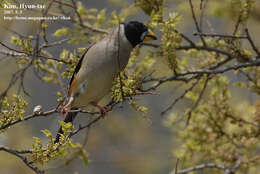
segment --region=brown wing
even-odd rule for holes
[[[82,65],[83,60],[85,56],[88,51],[94,44],[91,44],[84,52],[76,66],[76,67],[70,80],[69,85],[69,89],[68,94],[70,95],[72,92],[74,88],[75,84],[77,80],[77,75]]]

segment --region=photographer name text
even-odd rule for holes
[[[22,3],[18,5],[14,4],[4,4],[4,8],[7,9],[44,9],[46,6],[42,4],[28,4]]]

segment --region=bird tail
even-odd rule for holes
[[[73,122],[77,114],[77,112],[69,112],[66,117],[65,116],[64,122],[67,123],[71,122],[73,125]],[[61,135],[62,133],[63,135],[63,132],[62,127],[60,127],[56,136],[56,138],[54,142],[54,143],[58,143],[60,139]],[[74,110],[77,108],[72,108],[72,110]]]

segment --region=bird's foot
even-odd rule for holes
[[[99,114],[104,117],[107,116],[108,116],[108,112],[110,111],[110,108],[106,106],[103,106],[103,107],[94,102],[89,103],[93,106],[97,107],[99,110]]]
[[[71,105],[70,103],[66,104],[64,107],[63,105],[59,114],[61,116],[64,118],[65,118],[65,117],[68,113],[69,109]]]
[[[100,115],[104,116],[108,116],[109,111],[110,111],[109,107],[105,106],[101,107],[100,106],[99,111]]]

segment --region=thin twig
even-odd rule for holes
[[[224,171],[224,174],[235,174],[235,173],[241,165],[242,162],[241,161],[242,155],[240,154],[234,166],[230,167],[227,167],[224,165],[219,164],[215,163],[205,163],[188,168],[176,171],[176,167],[170,174],[187,174],[191,172],[195,172],[196,171],[205,169],[209,168],[213,168],[218,169]]]
[[[192,0],[189,0],[189,3],[192,14],[193,20],[195,24],[196,28],[199,34],[200,33],[202,32],[197,21],[196,16],[194,10],[193,3],[192,5]],[[203,46],[206,46],[206,43],[203,37],[204,36],[199,35],[201,40],[203,44]]]
[[[74,9],[74,5],[72,5],[63,1],[58,0],[54,0],[54,2],[64,6],[70,7]]]
[[[200,25],[199,26],[202,31],[203,26],[204,16],[207,4],[208,0],[205,0],[207,2],[205,2],[202,0],[201,0],[200,7],[201,12],[200,17],[200,21],[199,19]]]
[[[196,46],[196,45],[189,37],[182,33],[177,30],[174,30],[174,32],[178,33],[181,37],[187,41],[191,46]]]
[[[24,54],[28,56],[35,56],[31,53],[25,52],[26,51],[17,50],[8,46],[2,42],[0,40],[0,45],[1,45],[10,50],[15,52]],[[52,57],[48,57],[43,55],[36,55],[40,58],[41,58],[53,60],[60,62],[62,62],[66,64],[67,64],[69,63],[61,59],[57,59]]]
[[[73,4],[73,8],[77,17],[79,21],[79,25],[84,28],[86,28],[94,32],[105,33],[103,34],[108,34],[108,31],[107,31],[103,29],[97,28],[83,22],[83,21],[78,11],[76,2],[73,0],[71,0],[72,4]]]
[[[245,36],[241,36],[231,35],[219,34],[205,33],[194,33],[193,35],[195,36],[202,35],[200,36],[213,37],[227,38],[240,39],[246,39],[249,37]]]
[[[67,95],[66,94],[66,87],[63,82],[61,75],[61,74],[58,69],[57,66],[57,62],[55,61],[53,61],[51,62],[56,73],[57,77],[58,84],[60,87],[60,88],[62,91],[63,96]],[[41,51],[50,57],[53,57],[48,51],[44,50]]]
[[[11,28],[9,27],[3,26],[5,25],[0,25],[0,26],[6,30],[6,31],[16,35],[20,37],[18,38],[24,39],[28,39],[29,37],[20,33],[19,33]],[[31,38],[33,40],[36,38],[33,38],[35,37]]]
[[[80,125],[78,129],[72,132],[68,137],[69,138],[70,138],[75,135],[79,132],[87,128],[90,128],[94,124],[96,123],[103,118],[104,118],[104,115],[99,115],[99,116],[95,118],[87,124],[83,126]],[[111,111],[114,107],[115,106],[121,102],[114,102],[112,101],[106,106],[109,107],[108,111]]]
[[[24,156],[20,155],[22,154],[31,153],[31,151],[19,151],[8,148],[9,147],[0,146],[0,151],[4,151],[9,153],[21,159],[24,163],[25,164],[36,173],[38,174],[42,174],[46,173],[42,170],[41,170],[34,166],[32,162],[28,161],[28,159]]]
[[[13,151],[14,153],[21,154],[31,154],[32,152],[32,150],[21,150],[11,149],[7,147],[3,146],[0,146],[0,152],[1,150],[4,151]]]
[[[48,111],[39,113],[34,113],[24,117],[23,119],[16,120],[1,126],[0,129],[1,130],[5,129],[9,127],[24,121],[32,119],[38,117],[45,117],[58,112],[56,108],[54,109],[52,109]]]
[[[213,163],[203,163],[205,164],[196,165],[196,166],[181,170],[178,171],[177,174],[186,174],[193,171],[201,170],[207,168],[214,168],[222,170],[224,170],[227,168],[224,166],[219,164]]]
[[[51,43],[46,43],[40,46],[39,49],[40,50],[44,48],[52,47],[55,46],[60,45],[68,41],[70,39],[66,38],[68,39],[64,39],[57,41],[55,41]]]
[[[230,114],[226,113],[225,116],[229,118],[235,120],[233,121],[241,122],[245,124],[250,125],[255,127],[260,128],[260,124],[258,123],[248,121],[238,117],[234,116]]]
[[[38,31],[37,36],[38,40],[41,32],[42,30],[42,37],[44,42],[47,43],[48,43],[46,31],[46,28],[41,26],[44,24],[45,20],[43,19],[44,20],[40,20]],[[42,15],[43,17],[47,16],[48,13],[54,2],[54,0],[51,0],[51,1],[47,6],[46,8],[42,10]]]
[[[120,25],[118,25],[117,38],[118,45],[117,52],[117,58],[118,70],[118,74],[120,86],[120,90],[122,97],[123,102],[125,98],[125,97],[123,89],[123,84],[120,72],[121,72],[120,69],[121,71],[120,56],[120,28],[121,30]]]
[[[218,48],[207,46],[208,47],[203,46],[191,45],[182,45],[184,46],[180,46],[175,49],[178,50],[189,50],[193,49],[206,51],[210,52],[214,52],[230,57],[232,57],[231,53],[228,52],[224,50]],[[141,46],[148,46],[156,48],[158,48],[162,45],[161,44],[151,43],[142,43]]]
[[[220,69],[213,69],[216,67],[220,67],[218,66],[214,66],[207,69],[197,70],[192,71],[180,72],[171,76],[167,77],[155,78],[144,81],[144,83],[151,82],[151,81],[155,81],[157,82],[148,88],[143,90],[143,91],[147,91],[154,90],[164,83],[174,81],[182,81],[187,82],[193,79],[195,79],[204,74],[212,75],[221,74],[229,71],[241,69],[249,67],[253,67],[260,66],[260,60],[258,59],[255,60],[250,62],[248,62],[240,63],[228,66],[226,66]],[[225,63],[231,59],[226,59],[221,63]],[[186,77],[186,76],[190,76],[191,77]]]
[[[19,70],[12,74],[11,80],[10,80],[8,85],[6,89],[4,90],[3,91],[0,95],[0,100],[5,97],[6,97],[6,96],[8,92],[11,88],[17,81],[18,79],[22,77],[22,73],[23,75],[27,69],[29,69],[32,65],[32,61],[30,61],[25,67]],[[0,107],[1,109],[1,105],[0,103]]]
[[[258,60],[250,61],[252,62],[238,63],[233,65],[227,66],[223,67],[225,68],[214,70],[207,69],[205,70],[201,70],[189,71],[181,73],[178,73],[178,75],[182,76],[198,74],[221,74],[227,72],[227,71],[236,70],[249,67],[253,67],[260,66],[260,60],[256,59]]]
[[[198,106],[200,102],[205,91],[208,84],[208,82],[210,79],[210,78],[208,75],[206,78],[205,84],[204,82],[203,88],[200,93],[198,97],[198,98],[195,103],[192,107],[187,114],[188,116],[186,123],[186,125],[189,125],[189,122],[191,118],[192,114],[192,113]]]
[[[236,24],[235,23],[235,27],[233,33],[233,35],[236,35],[237,32],[240,24],[242,20],[241,21],[242,16],[242,13],[239,14]]]
[[[177,174],[178,172],[178,167],[179,159],[177,158],[175,167],[174,174]]]
[[[199,79],[195,79],[197,80],[188,88],[178,97],[174,100],[172,104],[170,105],[162,112],[161,113],[162,116],[174,107],[177,102],[178,104],[178,101],[184,98],[186,94],[190,91],[192,91],[193,88],[197,85],[200,80],[200,77]]]
[[[258,56],[260,56],[260,52],[254,43],[249,33],[248,28],[247,29],[246,27],[245,32],[247,36],[247,38],[252,48]]]

